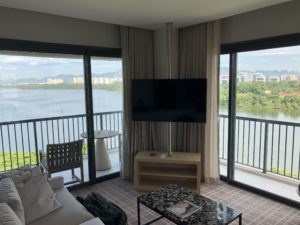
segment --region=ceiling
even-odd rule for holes
[[[89,20],[116,24],[133,26],[154,29],[158,29],[163,26],[165,22],[173,22],[176,27],[180,27],[218,19],[269,6],[289,1],[291,0],[0,0],[0,6],[33,11],[70,17]]]

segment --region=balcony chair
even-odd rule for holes
[[[82,152],[83,140],[78,140],[73,142],[58,144],[48,144],[46,154],[44,151],[40,151],[40,164],[43,170],[48,171],[48,177],[50,178],[52,173],[60,172],[62,171],[71,170],[73,180],[64,184],[69,184],[78,182],[82,183],[84,182],[83,165],[83,157]],[[73,170],[80,167],[81,179],[75,175]]]

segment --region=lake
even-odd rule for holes
[[[0,89],[0,122],[9,121],[14,121],[19,120],[52,117],[80,114],[85,114],[85,97],[83,89],[10,89]],[[109,91],[100,89],[93,89],[93,96],[94,112],[101,112],[122,110],[122,92]]]
[[[83,89],[10,89],[0,88],[0,122],[51,117],[64,116],[68,115],[83,114],[85,113],[85,97]],[[94,112],[101,112],[122,110],[122,93],[117,91],[111,91],[100,89],[93,89],[93,96]],[[281,121],[296,122],[300,123],[300,116],[289,111],[285,112],[280,112],[273,110],[260,110],[244,111],[238,110],[237,115],[239,116],[275,120]],[[227,114],[226,109],[220,107],[220,114]]]
[[[51,117],[58,117],[85,113],[84,89],[0,89],[0,122]],[[272,137],[270,132],[268,138],[269,142],[268,151],[268,155],[272,156],[273,164],[270,156],[268,160],[268,169],[274,166],[283,169],[286,161],[287,171],[299,171],[300,149],[300,131],[300,127],[295,129],[295,142],[292,141],[292,127],[289,127],[287,131],[283,125],[280,129],[280,144],[276,139],[279,135],[279,128],[275,125],[274,134],[274,140],[271,144]],[[70,137],[73,139],[80,138],[80,134],[86,129],[85,119],[81,118],[79,122],[75,120],[75,125],[73,121],[54,121],[54,123],[37,123],[37,149],[44,149],[47,143],[57,143]],[[29,124],[29,132],[25,133],[27,128],[25,125],[8,126],[3,126],[2,133],[4,142],[0,149],[16,151],[34,151],[32,146],[35,143],[33,129],[33,124]],[[122,110],[122,92],[94,89],[93,94],[94,113]],[[255,166],[261,162],[263,158],[253,157],[257,149],[263,148],[263,139],[259,146],[258,132],[261,124],[257,124],[255,129],[254,123],[249,125],[246,121],[245,125],[240,123],[240,132],[243,126],[245,126],[245,137],[249,136],[250,138],[236,144],[240,150],[244,149],[246,155],[251,158],[250,164]],[[246,112],[238,111],[239,116],[258,118],[282,121],[296,122],[300,123],[300,117],[292,114],[282,112],[268,111],[262,112],[258,111]],[[220,122],[220,150],[225,150],[225,156],[227,149],[227,132],[228,126],[227,121],[224,125],[224,137],[223,134],[223,124]],[[121,117],[117,118],[110,117],[108,121],[113,121],[117,123],[121,126]],[[220,114],[226,114],[226,110],[220,108]],[[241,141],[242,139],[242,133],[237,131]],[[287,143],[285,148],[285,136],[288,136]],[[103,129],[110,129],[110,127],[104,125]],[[70,126],[70,136],[66,128]],[[25,134],[19,133],[22,128]],[[100,119],[94,123],[98,125]],[[94,129],[101,129],[97,125]],[[61,130],[64,125],[66,130]],[[244,159],[248,162],[248,157]],[[261,129],[264,130],[263,124]]]

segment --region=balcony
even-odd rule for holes
[[[235,160],[235,174],[236,180],[280,195],[292,199],[298,199],[296,188],[300,181],[300,138],[300,124],[286,122],[266,120],[244,117],[236,117]],[[79,139],[81,134],[86,131],[86,115],[69,115],[71,116],[45,118],[28,120],[5,122],[0,123],[0,172],[18,168],[28,164],[33,165],[39,163],[38,152],[41,149],[46,149],[47,144],[67,142]],[[94,126],[95,130],[116,130],[122,134],[122,111],[94,113]],[[120,165],[119,144],[118,137],[105,139],[110,159],[112,164],[112,168],[108,170],[95,172],[98,177],[120,171]],[[226,174],[228,116],[224,115],[220,115],[219,119],[220,129],[220,164],[221,174]],[[88,171],[87,148],[86,143],[83,150],[84,154],[84,175],[86,182],[88,179]],[[56,175],[63,175],[67,180],[72,179],[68,171]]]
[[[34,165],[39,163],[39,150],[46,150],[46,145],[48,144],[68,142],[81,139],[81,134],[86,131],[86,115],[83,114],[79,115],[75,115],[27,120],[4,122],[0,123],[0,172],[2,172],[21,167],[25,165]],[[94,113],[94,130],[114,130],[122,134],[122,111],[115,111],[111,112]],[[119,141],[117,136],[106,139],[106,146],[112,165],[111,169],[102,171],[97,171],[95,176],[99,177],[120,171]],[[87,147],[86,142],[83,147],[84,159],[84,178],[86,182],[88,179],[88,170]],[[71,173],[67,171],[61,173],[57,173],[57,175],[61,175],[65,177],[67,181],[71,179]],[[75,170],[75,173],[80,172]]]
[[[300,182],[300,123],[295,123],[260,119],[244,117],[236,117],[235,156],[235,180],[273,193],[297,201],[299,198],[296,192],[297,186]],[[224,115],[219,115],[219,146],[220,170],[223,175],[227,174],[227,158],[228,122],[228,116]]]

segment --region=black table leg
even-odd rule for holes
[[[138,225],[140,225],[140,206],[139,197],[137,200],[137,207],[138,221]]]
[[[239,225],[242,225],[242,214],[240,214],[239,219]]]

